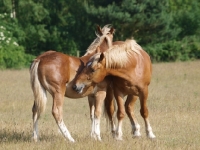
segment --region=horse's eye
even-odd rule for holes
[[[91,67],[91,72],[95,72],[96,71],[92,68]]]

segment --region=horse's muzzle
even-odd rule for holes
[[[82,84],[76,85],[76,84],[72,86],[72,89],[78,93],[80,93],[78,94],[82,93],[85,86],[86,85]]]

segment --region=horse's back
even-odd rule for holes
[[[80,64],[80,60],[78,58],[67,55],[60,52],[52,51],[47,51],[36,58],[36,61],[39,61],[38,70],[38,76],[41,83],[46,89],[48,89],[52,87],[56,88],[57,87],[59,88],[63,86],[64,87],[66,83],[73,79],[76,73],[77,69],[76,67],[72,67],[73,63]],[[50,89],[53,90],[55,89]]]

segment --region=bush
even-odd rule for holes
[[[198,41],[200,40],[199,37],[195,36],[189,36],[184,38],[180,41],[173,40],[165,42],[166,43],[160,43],[152,45],[149,45],[144,48],[148,53],[150,55],[153,62],[170,61],[185,61],[195,59],[199,59],[200,57],[200,44]]]
[[[15,46],[12,44],[10,44],[5,47],[1,47],[0,50],[0,69],[13,68],[21,68],[27,66],[27,65],[30,60],[32,58],[24,53],[24,48],[20,46]]]
[[[4,20],[0,22],[0,69],[13,68],[20,68],[24,67],[28,65],[30,61],[33,57],[30,55],[25,54],[25,52],[24,47],[20,46],[19,45],[17,40],[13,35],[17,30],[17,25],[15,21],[14,23],[14,19],[12,24],[7,23],[11,20],[9,19],[11,19],[9,15],[5,13],[4,14],[0,14],[0,19]]]

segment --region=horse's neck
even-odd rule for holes
[[[123,79],[129,81],[131,77],[130,76],[128,72],[127,74],[127,70],[122,68],[120,69],[106,69],[107,75],[110,75],[122,78]]]
[[[112,45],[112,44],[111,42],[109,46],[108,43],[104,42],[100,45],[100,51],[103,52],[107,51]]]
[[[94,53],[90,53],[92,54],[85,55],[79,58],[83,61],[84,65],[85,64],[89,61],[90,57],[91,57],[95,54]]]

